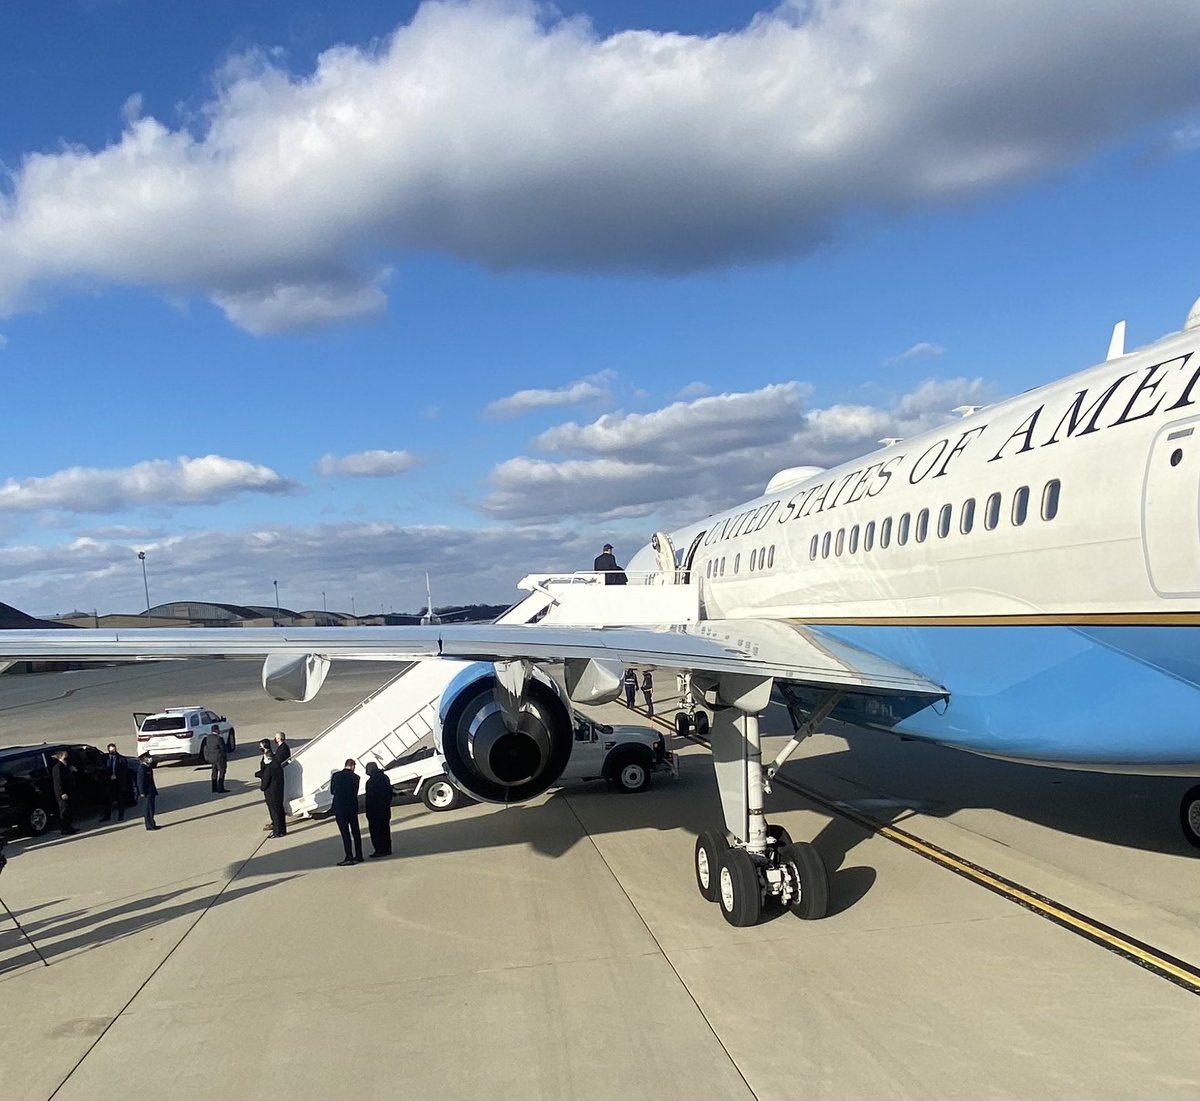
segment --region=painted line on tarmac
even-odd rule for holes
[[[772,781],[873,833],[878,834],[980,886],[1190,992],[1200,995],[1200,968],[1053,899],[1043,895],[898,827],[879,821],[841,802],[828,799],[810,788],[777,773]],[[650,721],[674,732],[674,725],[657,716]],[[687,739],[708,749],[707,739],[688,734]]]

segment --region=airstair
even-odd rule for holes
[[[329,785],[331,774],[343,767],[346,759],[356,759],[362,775],[368,762],[374,761],[384,768],[413,749],[435,731],[442,692],[467,662],[452,660],[411,662],[382,686],[315,737],[294,751],[285,770],[285,796],[287,811],[292,816],[306,816],[327,811],[332,801]],[[517,624],[532,622],[544,614],[552,599],[545,592],[535,591],[497,619],[496,623]],[[403,777],[391,777],[394,784]]]

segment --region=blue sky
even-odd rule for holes
[[[1192,2],[1008,4],[1002,13],[946,0],[845,0],[840,4],[475,2],[431,4],[48,0],[0,6],[0,339],[5,429],[0,439],[0,600],[36,614],[142,609],[139,549],[147,550],[152,602],[187,598],[272,603],[295,607],[418,608],[429,569],[438,601],[506,600],[525,571],[585,567],[606,539],[626,558],[653,531],[753,495],[779,466],[834,463],[943,419],[957,405],[1001,398],[1102,359],[1113,322],[1128,317],[1131,346],[1177,329],[1200,288],[1196,201],[1200,186],[1200,10]]]

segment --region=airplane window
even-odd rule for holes
[[[740,571],[740,553],[735,555],[733,567],[733,573],[736,574]]]
[[[952,505],[946,504],[940,509],[938,524],[938,534],[939,538],[944,538],[948,535],[950,528],[952,516]]]
[[[918,514],[916,523],[915,538],[918,543],[922,543],[926,540],[928,532],[929,510],[926,508],[921,510]]]
[[[876,526],[874,521],[870,521],[866,526],[864,533],[863,547],[865,552],[869,552],[873,549],[875,530]]]
[[[1026,521],[1030,491],[1028,486],[1022,486],[1015,492],[1012,509],[1012,522],[1014,526],[1020,526]]]
[[[880,525],[879,538],[879,545],[881,549],[886,549],[890,543],[892,527],[892,519],[889,515]]]
[[[725,571],[725,559],[723,555],[720,560],[719,572],[722,577]]]
[[[851,529],[849,537],[848,552],[852,554],[856,553],[858,548],[860,528],[857,523]]]
[[[902,546],[907,544],[910,526],[910,514],[906,512],[900,518],[897,525],[897,544]]]
[[[815,533],[812,537],[810,544],[810,560],[815,560],[817,556],[819,538]]]
[[[760,556],[765,554],[765,549],[763,552],[757,549],[751,552],[750,561],[750,570],[753,571],[760,567]]]
[[[972,530],[974,517],[975,505],[975,499],[971,498],[964,501],[960,517],[960,531],[964,534],[968,534]]]
[[[1001,498],[1000,493],[993,493],[988,499],[986,506],[984,520],[984,525],[987,530],[993,530],[999,522]]]
[[[844,545],[845,531],[844,527],[837,532],[835,544],[835,556],[842,556]]]
[[[768,555],[767,568],[773,568],[774,550],[774,544],[769,548]]]
[[[1060,481],[1056,479],[1047,483],[1043,494],[1041,512],[1042,518],[1047,521],[1053,520],[1057,514],[1059,505]]]
[[[822,547],[821,552],[822,558],[828,558],[831,546],[831,532],[827,531],[822,538]]]

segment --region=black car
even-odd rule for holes
[[[64,748],[68,753],[68,763],[75,775],[75,790],[73,796],[77,818],[90,813],[103,813],[106,807],[107,754],[93,746],[75,743],[47,743],[36,746],[0,748],[0,833],[8,827],[35,837],[43,834],[59,819],[50,773],[50,765],[55,753]],[[124,795],[127,806],[136,803],[133,787],[137,761],[127,759],[128,787]]]

